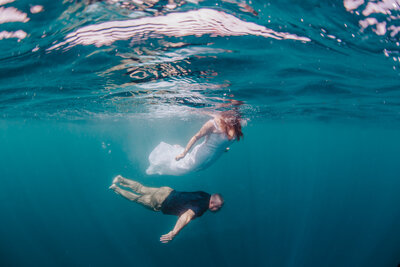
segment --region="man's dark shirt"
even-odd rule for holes
[[[165,200],[162,204],[161,209],[164,214],[175,215],[180,216],[189,209],[193,210],[195,214],[194,218],[202,216],[204,212],[208,210],[209,206],[209,203],[211,195],[207,193],[201,191],[193,192],[181,192],[173,190],[170,194]]]

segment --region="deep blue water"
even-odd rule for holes
[[[399,226],[400,151],[399,28],[399,1],[203,1],[173,2],[73,1],[0,1],[0,200],[0,266],[396,266],[400,263]],[[208,118],[203,112],[217,111],[229,100],[242,101],[238,108],[247,124],[243,129],[245,137],[208,169],[183,176],[147,176],[148,154],[161,141],[184,145]],[[191,223],[169,244],[160,244],[159,237],[172,229],[177,218],[149,211],[118,196],[107,188],[117,173],[150,186],[169,186],[182,191],[221,192],[227,202],[220,212],[207,214]]]

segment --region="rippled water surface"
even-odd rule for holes
[[[244,101],[243,112],[249,117],[296,119],[300,117],[333,120],[351,119],[381,121],[399,121],[399,50],[398,33],[399,3],[395,1],[281,1],[277,2],[211,1],[74,1],[34,2],[2,0],[0,10],[1,101],[0,106],[4,118],[16,117],[63,118],[88,118],[100,116],[126,116],[143,113],[152,116],[176,116],[196,108],[212,108],[229,98]]]
[[[399,231],[400,141],[400,4],[399,0],[285,1],[118,0],[52,1],[0,0],[0,178],[0,212],[3,216],[0,231],[0,265],[9,266],[320,266],[396,266],[400,261]],[[245,137],[209,169],[181,177],[145,175],[149,152],[161,141],[184,145],[207,119],[206,113],[232,108],[240,112],[247,125],[243,130]],[[226,198],[226,205],[220,213],[207,215],[189,225],[172,243],[165,246],[157,240],[175,224],[175,218],[150,212],[120,198],[107,189],[112,179],[118,173],[152,186],[169,186],[184,191],[221,192]]]

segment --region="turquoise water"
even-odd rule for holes
[[[26,1],[0,1],[0,175],[2,179],[0,209],[2,215],[0,231],[0,265],[5,266],[283,266],[397,266],[400,262],[399,199],[400,176],[399,105],[399,42],[397,32],[399,6],[397,1],[293,1],[265,2],[213,1],[168,3],[168,1],[123,4],[117,1],[68,1],[60,2],[40,1],[33,4]],[[230,99],[244,102],[238,107],[247,125],[243,129],[245,137],[206,170],[182,176],[147,176],[148,154],[161,141],[184,145],[208,118],[202,111],[215,111]],[[221,192],[227,203],[219,213],[210,213],[192,222],[169,244],[160,244],[159,237],[173,228],[177,217],[151,212],[114,194],[108,187],[117,173],[150,186],[169,186],[182,191]]]

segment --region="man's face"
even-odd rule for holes
[[[210,199],[209,208],[209,210],[214,212],[218,211],[221,207],[222,206],[221,202],[217,199]]]

